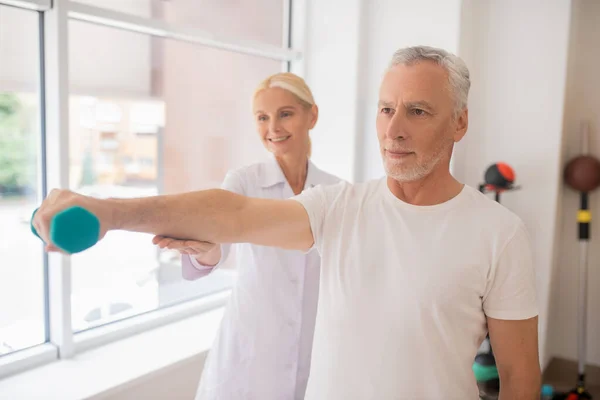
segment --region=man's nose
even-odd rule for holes
[[[385,133],[385,137],[388,139],[395,140],[402,139],[406,139],[408,135],[406,129],[406,123],[404,116],[402,116],[400,112],[396,112],[392,117],[388,126]]]

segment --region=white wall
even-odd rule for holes
[[[306,58],[303,64],[304,76],[312,90],[320,109],[319,120],[311,135],[313,146],[312,160],[320,167],[349,181],[353,180],[354,176],[357,110],[359,97],[358,86],[358,77],[359,59],[363,56],[359,52],[358,44],[360,40],[362,0],[335,0],[323,1],[311,0],[306,2],[306,10],[309,23],[306,28],[305,45]]]
[[[504,161],[515,167],[518,183],[522,185],[521,191],[503,194],[502,203],[522,218],[532,236],[540,310],[540,348],[542,363],[546,364],[553,350],[547,348],[546,342],[549,318],[550,291],[554,257],[555,234],[561,174],[560,164],[564,99],[571,1],[567,0],[546,1],[534,0],[526,2],[509,0],[501,2],[465,1],[463,12],[465,19],[465,32],[471,32],[462,38],[461,51],[472,72],[473,83],[470,98],[470,126],[464,142],[460,143],[455,154],[455,175],[473,187],[482,181],[485,169],[493,162]]]
[[[127,400],[136,399],[159,400],[169,400],[173,399],[190,400],[194,398],[199,381],[201,372],[204,365],[205,359],[205,355],[199,355],[172,366],[159,372],[132,382],[123,387],[118,388],[91,398],[88,400]]]
[[[600,62],[600,24],[600,3],[596,0],[581,0],[573,2],[567,90],[566,94],[563,145],[564,163],[580,153],[580,122],[587,119],[591,125],[590,152],[596,157],[600,158],[600,78],[597,73]],[[552,304],[551,322],[549,326],[551,349],[556,356],[577,360],[577,336],[579,245],[577,238],[577,224],[575,218],[579,205],[579,194],[564,185],[559,193],[562,197],[562,218],[558,221],[559,239],[559,254],[556,280],[553,288],[555,300]],[[592,235],[589,247],[587,357],[590,364],[600,365],[600,315],[598,311],[600,299],[600,226],[597,217],[592,223]],[[590,196],[590,205],[593,217],[600,215],[600,193],[597,191]]]

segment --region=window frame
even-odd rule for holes
[[[0,6],[10,6],[37,12],[39,17],[41,139],[39,144],[41,157],[38,186],[44,198],[49,188],[69,188],[69,81],[68,54],[69,20],[76,20],[153,36],[186,42],[201,46],[214,48],[281,61],[283,70],[300,73],[303,54],[306,0],[283,0],[282,47],[239,39],[222,37],[187,26],[169,23],[156,19],[136,16],[67,0],[0,0]],[[71,264],[70,257],[55,253],[44,253],[45,311],[46,343],[21,350],[0,357],[0,379],[17,374],[58,360],[71,359],[82,352],[162,326],[222,307],[229,297],[230,289],[180,303],[160,308],[74,334],[71,325]]]
[[[49,10],[52,6],[52,0],[1,0],[0,4],[3,5],[30,10],[37,11],[45,11]]]

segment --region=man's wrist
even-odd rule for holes
[[[127,213],[123,208],[127,205],[121,199],[111,198],[105,199],[93,199],[93,209],[104,226],[105,231],[123,229],[125,225],[124,217]]]

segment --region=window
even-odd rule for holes
[[[45,342],[44,287],[44,258],[41,243],[30,233],[29,218],[41,196],[39,180],[41,131],[40,126],[40,69],[38,33],[38,13],[0,5],[0,87],[0,325],[0,356]]]
[[[72,21],[69,26],[71,34],[70,66],[72,91],[70,137],[70,174],[72,189],[101,197],[129,197],[178,192],[218,186],[228,169],[261,159],[265,153],[255,136],[250,107],[252,92],[260,80],[281,70],[281,62],[168,40]],[[126,232],[109,232],[105,239],[95,247],[72,257],[72,291],[73,327],[76,331],[231,287],[234,277],[230,270],[223,269],[197,282],[184,282],[180,276],[180,256],[172,253],[159,254],[149,235]],[[103,55],[93,68],[89,64],[88,49]],[[141,129],[156,133],[152,135],[138,135]]]
[[[140,157],[139,159],[139,163],[144,166],[147,167],[153,167],[155,164],[155,159],[154,159],[150,157]]]
[[[262,159],[266,153],[256,136],[251,111],[251,96],[258,81],[285,68],[299,55],[287,46],[289,0],[232,1],[92,0],[0,0],[0,193],[0,377],[47,360],[71,356],[84,348],[94,347],[87,340],[103,336],[94,343],[104,343],[140,329],[187,316],[205,296],[230,288],[234,281],[233,260],[211,276],[194,282],[182,281],[179,254],[159,251],[151,242],[152,236],[127,232],[111,232],[96,247],[72,256],[47,257],[39,240],[30,232],[29,218],[45,194],[46,185],[58,185],[95,197],[134,197],[218,187],[228,170]],[[143,321],[133,330],[131,321]]]

